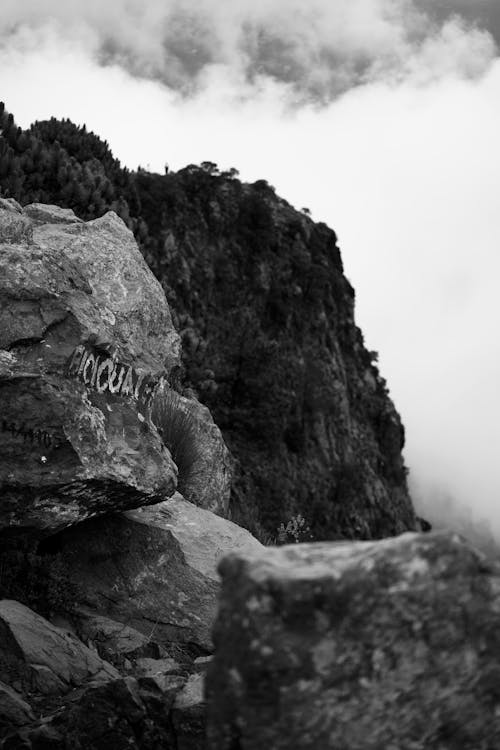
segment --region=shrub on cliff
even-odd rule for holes
[[[309,542],[314,540],[313,539],[311,531],[304,517],[299,514],[291,518],[286,525],[282,522],[277,530],[277,544],[281,545],[293,543]]]

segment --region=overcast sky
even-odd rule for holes
[[[494,0],[131,0],[2,0],[0,19],[0,97],[22,126],[52,116],[72,118],[107,139],[115,155],[131,169],[139,165],[162,172],[166,162],[174,169],[204,160],[239,169],[243,180],[267,179],[292,205],[310,208],[314,219],[325,221],[337,231],[347,274],[357,293],[357,318],[369,348],[380,351],[380,368],[407,429],[406,457],[417,507],[431,519],[442,512],[444,495],[479,519],[487,519],[500,541],[500,299],[497,289],[500,279],[500,56],[500,2]]]

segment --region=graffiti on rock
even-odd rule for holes
[[[148,407],[152,399],[157,382],[145,374],[140,374],[131,367],[118,361],[107,354],[103,354],[83,345],[78,345],[74,351],[68,365],[68,375],[74,377],[87,386],[96,390],[100,393],[108,392],[112,394],[131,397]]]
[[[58,438],[45,430],[28,426],[25,422],[21,424],[3,419],[1,422],[1,433],[10,432],[12,437],[18,438],[22,438],[25,443],[29,441],[32,446],[34,443],[46,448],[58,448],[62,441]]]

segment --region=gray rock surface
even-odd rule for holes
[[[0,529],[50,532],[102,512],[133,507],[165,499],[175,490],[177,469],[150,419],[150,403],[158,381],[178,364],[179,342],[162,289],[145,264],[131,233],[114,213],[84,224],[67,209],[37,204],[23,208],[4,198],[0,204],[0,443],[3,458],[0,467]]]
[[[235,551],[259,553],[265,548],[245,529],[230,521],[220,518],[212,512],[197,507],[183,498],[179,493],[175,493],[168,501],[149,508],[139,508],[125,513],[126,517],[137,522],[155,526],[169,532],[180,546],[188,566],[212,581],[219,582],[218,564],[225,555]]]
[[[4,683],[0,681],[0,737],[4,729],[12,725],[21,726],[35,720],[35,717],[29,704],[14,690]]]
[[[206,750],[206,734],[205,730],[206,718],[206,706],[204,692],[204,675],[194,674],[189,679],[181,692],[177,695],[172,712],[172,719],[174,727],[178,750]]]
[[[83,607],[72,614],[75,621],[75,629],[78,636],[86,645],[96,649],[101,657],[114,664],[123,665],[126,660],[148,658],[154,660],[164,655],[164,651],[151,638],[135,629],[130,627],[122,622],[117,622],[107,617],[86,611]]]
[[[250,533],[234,524],[188,502],[177,494],[165,502],[115,515],[84,522],[59,534],[58,542],[67,579],[78,582],[79,600],[76,604],[88,614],[94,613],[140,632],[155,644],[165,647],[173,643],[180,644],[193,651],[194,656],[212,649],[211,631],[216,612],[219,587],[217,566],[222,557],[230,551],[261,551],[262,546]]]
[[[44,695],[63,694],[73,688],[90,680],[105,681],[117,677],[118,673],[112,666],[104,661],[72,635],[55,626],[22,604],[11,600],[0,600],[0,680],[8,686],[24,696],[31,693]]]
[[[182,667],[173,658],[154,659],[145,657],[137,659],[135,665],[136,673],[142,677],[153,677],[171,675],[178,675],[182,673]]]
[[[121,678],[101,686],[88,688],[75,704],[68,707],[62,716],[57,718],[54,724],[66,741],[66,747],[71,746],[79,749],[104,747],[113,748],[136,748],[140,746],[136,738],[150,728],[146,710],[136,681],[132,678]]]
[[[207,674],[208,750],[228,750],[232,748],[279,750],[491,750],[500,747],[500,568],[497,563],[487,564],[484,558],[455,534],[435,533],[426,535],[410,534],[378,542],[304,544],[266,550],[256,555],[231,554],[220,565],[223,582],[220,610],[214,632],[216,654]]]
[[[51,205],[39,203],[33,203],[26,206],[23,211],[25,215],[29,217],[34,222],[38,224],[79,224],[83,223],[82,219],[76,216],[72,209],[62,207],[55,205]]]
[[[13,198],[5,198],[0,196],[0,210],[8,211],[21,214],[23,209],[21,205]]]
[[[137,659],[133,666],[133,674],[122,674],[101,659],[70,633],[53,625],[16,601],[0,600],[0,747],[5,750],[122,750],[179,750],[203,746],[192,744],[193,731],[204,734],[203,709],[204,705],[196,675],[191,679],[186,671],[172,659]],[[191,744],[184,744],[185,736]]]
[[[119,750],[172,750],[175,746],[169,718],[169,712],[177,689],[162,691],[152,685],[143,688],[132,676],[113,680],[101,685],[91,685],[78,692],[71,700],[67,700],[54,714],[35,724],[12,732],[1,748],[7,750],[50,750]]]
[[[208,656],[198,657],[194,662],[194,668],[196,672],[201,674],[205,674],[207,670],[213,659],[213,654]]]
[[[0,229],[0,243],[23,242],[32,242],[33,232],[32,225],[28,217],[24,216],[21,206],[15,200],[11,199],[0,198],[0,210],[1,214]]]

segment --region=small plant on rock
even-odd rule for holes
[[[303,517],[299,514],[293,517],[287,524],[281,523],[277,530],[277,544],[281,545],[286,544],[312,541],[312,536],[310,528]]]

